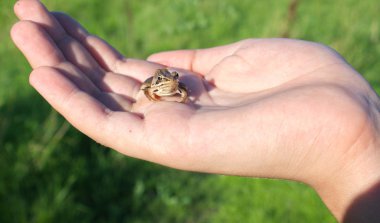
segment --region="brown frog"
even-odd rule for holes
[[[149,100],[154,101],[159,101],[163,99],[161,98],[168,97],[172,97],[179,96],[179,102],[186,102],[188,94],[186,86],[178,80],[179,76],[177,72],[171,72],[167,69],[158,69],[153,76],[149,78],[142,84],[141,89]]]

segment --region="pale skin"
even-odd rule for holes
[[[60,113],[76,128],[96,141],[125,155],[184,170],[255,177],[283,178],[304,182],[314,188],[339,222],[374,222],[380,218],[372,209],[379,209],[379,202],[365,200],[366,208],[356,207],[354,202],[370,192],[377,191],[380,180],[379,114],[380,106],[379,98],[362,76],[346,63],[341,56],[329,48],[317,43],[286,39],[250,39],[223,46],[206,49],[163,52],[152,55],[146,60],[126,58],[101,39],[88,33],[75,21],[63,13],[50,13],[38,0],[23,0],[16,2],[14,10],[19,20],[11,30],[12,39],[34,69],[30,75],[30,84]],[[190,90],[190,103],[150,102],[140,89],[142,83],[154,74],[157,69],[167,67],[179,72],[181,80]],[[371,196],[376,201],[380,198]]]

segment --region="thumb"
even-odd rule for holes
[[[179,68],[189,70],[196,73],[204,75],[210,72],[213,68],[216,65],[226,57],[231,55],[245,43],[245,41],[240,41],[235,43],[227,45],[204,49],[175,50],[171,51],[161,52],[150,55],[147,59],[149,61],[162,64],[167,66]]]
[[[193,71],[193,67],[194,59],[196,54],[196,50],[174,50],[176,51],[171,51],[161,52],[150,55],[147,59],[148,61],[162,64],[170,67],[174,67]]]

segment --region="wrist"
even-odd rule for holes
[[[377,211],[380,210],[380,145],[378,141],[379,134],[376,134],[375,127],[369,131],[363,132],[362,138],[356,142],[354,146],[347,150],[348,155],[337,166],[336,171],[332,172],[325,180],[312,185],[316,190],[324,202],[339,222],[360,222],[364,223],[371,222],[380,222],[380,213]]]

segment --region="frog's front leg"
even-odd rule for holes
[[[160,97],[155,94],[152,88],[150,88],[146,90],[145,89],[144,93],[147,98],[151,101],[159,101],[160,99]]]

